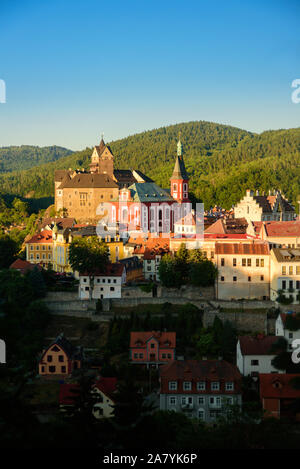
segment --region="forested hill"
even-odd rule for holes
[[[190,187],[196,197],[204,201],[206,208],[216,203],[228,208],[239,200],[247,188],[266,190],[279,187],[295,204],[300,191],[300,128],[284,130],[268,131],[261,134],[255,134],[229,126],[201,121],[197,121],[168,126],[134,135],[109,143],[115,156],[115,167],[122,169],[127,168],[138,168],[164,187],[169,187],[169,181],[173,168],[178,136],[180,131],[186,166],[190,179]],[[40,197],[53,195],[53,174],[55,169],[88,167],[92,149],[88,147],[85,151],[77,152],[53,162],[38,166],[29,170],[0,175],[0,185],[3,191],[23,195],[30,193],[31,196]]]
[[[0,147],[0,172],[11,172],[11,171],[28,169],[41,164],[53,161],[65,156],[70,155],[73,151],[57,146],[40,147],[36,146],[23,145],[21,146]]]

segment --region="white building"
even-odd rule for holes
[[[265,336],[261,335],[256,337],[246,336],[242,336],[238,338],[236,354],[236,360],[237,366],[241,374],[245,376],[258,376],[259,373],[281,373],[284,371],[277,370],[271,363],[276,354],[271,352],[271,346],[278,341],[278,337],[274,336]]]
[[[117,380],[116,378],[102,377],[92,386],[91,393],[95,401],[92,412],[95,418],[108,418],[113,417],[114,413],[114,409],[115,401],[114,395],[116,391]]]
[[[220,242],[215,244],[215,261],[218,271],[216,290],[217,299],[224,300],[253,299],[265,300],[269,299],[270,293],[269,274],[270,270],[269,265],[270,261],[269,248],[268,243],[259,241],[255,241],[248,243],[226,243]]]
[[[294,313],[280,313],[276,320],[275,326],[275,330],[276,336],[283,336],[287,340],[288,344],[288,350],[291,351],[293,350],[292,346],[292,342],[297,339],[300,339],[300,318]],[[298,322],[299,326],[299,330],[291,330],[289,327],[289,322]]]
[[[79,297],[81,300],[115,298],[121,298],[122,285],[126,283],[126,271],[125,266],[119,263],[108,264],[104,273],[96,272],[91,275],[87,273],[80,274],[79,279]]]
[[[246,194],[243,198],[234,208],[234,218],[245,218],[248,222],[269,221],[273,220],[282,221],[287,221],[294,220],[296,216],[295,208],[291,205],[281,192],[277,190],[269,191],[269,195],[261,194],[257,190],[255,193],[251,190],[247,190]]]
[[[275,248],[271,251],[270,272],[271,294],[271,300],[276,301],[280,293],[281,297],[289,298],[291,304],[299,304],[300,294],[300,248],[294,249],[288,248],[284,249],[280,248]]]

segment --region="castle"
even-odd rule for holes
[[[159,232],[166,232],[173,231],[174,222],[192,209],[189,199],[189,179],[185,167],[182,151],[182,143],[178,141],[174,170],[170,180],[171,184],[170,190],[162,189],[150,178],[138,170],[124,170],[114,169],[114,156],[110,147],[101,139],[100,144],[93,149],[89,171],[79,170],[55,170],[55,211],[63,211],[68,217],[75,218],[79,222],[86,222],[93,223],[105,217],[109,223],[133,223],[144,231]],[[184,214],[180,208],[184,206]]]

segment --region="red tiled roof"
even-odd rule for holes
[[[239,339],[242,355],[274,355],[274,351],[272,354],[270,351],[272,345],[278,341],[278,336],[266,336],[258,337],[244,336],[240,336]]]
[[[253,236],[246,233],[235,233],[223,234],[217,233],[219,234],[208,233],[204,232],[204,239],[243,239],[241,240],[246,239],[252,240],[250,239],[255,239]]]
[[[77,384],[69,384],[63,383],[65,384],[60,384],[59,397],[59,404],[64,405],[74,405],[74,399],[78,396],[78,392],[80,388],[81,387]]]
[[[221,254],[228,255],[232,254],[251,255],[269,255],[269,247],[268,243],[262,242],[260,243],[256,242],[254,243],[216,243],[215,249],[216,254]]]
[[[137,244],[132,254],[139,255],[144,255],[144,259],[149,259],[153,258],[157,254],[161,254],[169,252],[170,240],[169,238],[162,238],[159,237],[155,238],[149,238],[145,240],[140,239],[135,243]]]
[[[52,242],[52,231],[50,230],[44,230],[36,234],[25,243],[28,244],[35,243],[42,244],[51,244]]]
[[[205,230],[205,235],[206,233],[211,234],[245,234],[247,229],[248,223],[245,218],[225,219],[221,218],[223,219],[219,219]]]
[[[58,228],[64,228],[62,229],[68,228],[72,228],[70,227],[74,226],[75,219],[66,217],[66,218],[60,217],[62,218],[56,217],[48,217],[50,218],[46,218],[42,221],[41,228],[43,228],[48,225],[54,225],[55,222],[58,226]]]
[[[300,236],[300,220],[295,220],[297,221],[275,221],[265,222],[263,223],[267,234],[267,236],[280,236],[285,237]]]
[[[153,337],[159,342],[160,347],[175,348],[176,346],[176,332],[168,332],[151,331],[147,332],[130,332],[130,348],[140,347],[145,349],[147,341]]]
[[[20,259],[16,259],[10,266],[10,267],[8,268],[13,269],[20,271],[23,275],[26,271],[31,270],[32,270],[35,268],[39,269],[37,270],[42,270],[42,267],[38,264],[32,264],[29,262],[25,260]]]
[[[113,377],[102,377],[93,385],[107,396],[113,399],[113,396],[117,388],[117,378]]]
[[[300,376],[299,374],[286,374],[273,373],[269,374],[259,374],[260,386],[260,394],[261,398],[295,398],[300,399],[300,389],[296,389],[292,386],[291,381],[294,378],[299,378]]]
[[[236,380],[241,379],[241,375],[236,366],[224,360],[177,360],[161,367],[160,372],[161,377],[175,380],[180,379],[212,379],[210,380],[219,379]]]

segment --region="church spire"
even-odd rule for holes
[[[182,145],[180,139],[181,133],[180,131],[178,136],[177,151],[177,155],[181,157],[182,155]]]
[[[186,171],[184,162],[182,154],[182,145],[180,139],[180,133],[177,145],[177,155],[173,172],[171,179],[179,179],[188,180],[188,176]]]
[[[180,139],[180,134],[177,145],[177,153],[173,173],[171,179],[171,194],[174,199],[180,202],[188,201],[188,181],[189,179],[186,171],[182,153],[182,145]]]

